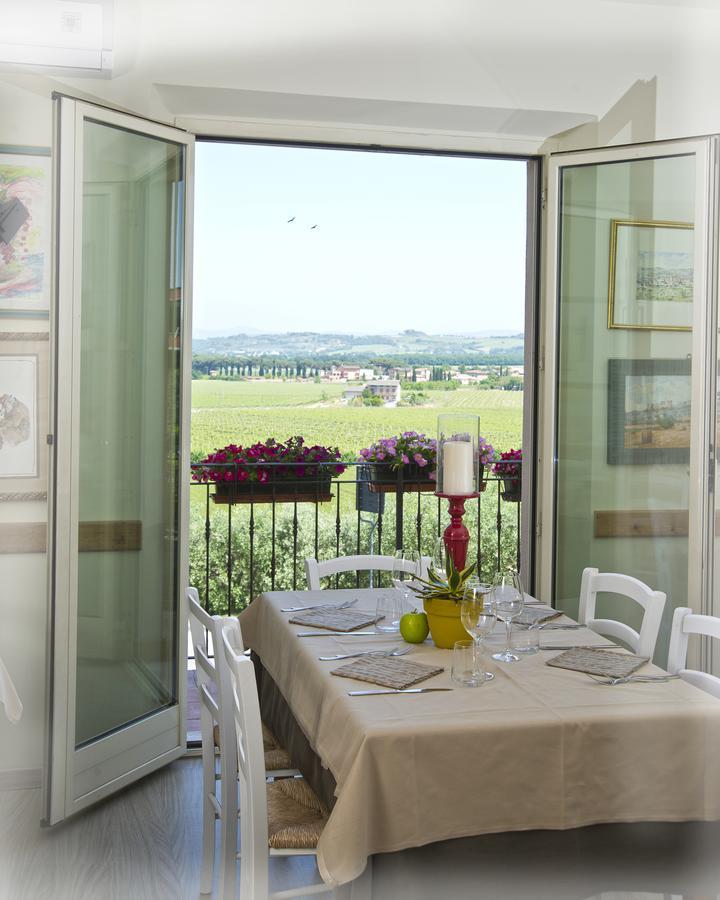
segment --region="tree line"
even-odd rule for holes
[[[218,372],[222,378],[264,377],[277,378],[315,378],[331,367],[346,364],[362,365],[366,367],[385,371],[399,367],[432,367],[431,381],[449,381],[453,376],[448,366],[458,366],[462,372],[467,367],[477,367],[522,365],[524,361],[523,352],[498,352],[485,353],[480,359],[477,354],[456,354],[424,356],[403,355],[382,357],[308,357],[291,358],[271,356],[242,357],[231,354],[217,354],[195,353],[192,358],[192,378],[209,377],[211,372]]]

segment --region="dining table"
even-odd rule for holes
[[[317,848],[317,863],[324,881],[336,887],[361,875],[370,856],[472,835],[535,829],[568,829],[600,823],[703,821],[720,820],[720,701],[679,679],[643,683],[605,684],[585,673],[546,665],[566,647],[608,645],[608,639],[586,628],[541,628],[541,650],[511,663],[495,662],[487,651],[482,665],[496,677],[477,687],[462,687],[451,679],[452,651],[435,648],[431,640],[406,646],[398,633],[338,633],[290,623],[292,608],[355,601],[352,609],[375,612],[379,589],[330,589],[319,591],[278,591],[259,594],[239,616],[243,639],[255,659],[262,715],[330,812]],[[437,666],[443,670],[418,686],[451,688],[447,691],[350,696],[350,692],[379,686],[330,674],[344,662],[318,657],[402,646],[412,648],[402,659]],[[489,640],[493,651],[504,644],[501,627]],[[663,670],[647,661],[637,673],[662,674]],[[552,625],[573,625],[571,618],[561,614]]]

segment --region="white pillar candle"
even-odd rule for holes
[[[443,476],[442,493],[452,495],[467,495],[474,493],[473,462],[473,446],[471,442],[463,441],[445,441],[442,446],[443,458]]]

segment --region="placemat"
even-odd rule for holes
[[[514,623],[528,626],[551,620],[562,615],[562,611],[549,608],[537,607],[529,608],[525,607],[522,611],[513,621]]]
[[[444,671],[443,667],[436,667],[399,658],[383,657],[367,657],[356,660],[337,669],[330,671],[332,675],[351,678],[380,685],[389,688],[404,689],[415,685]]]
[[[375,623],[378,619],[375,613],[347,609],[343,610],[318,609],[295,615],[289,619],[289,623],[341,632],[350,632]]]
[[[546,661],[546,665],[573,670],[595,675],[601,675],[613,677],[623,677],[632,673],[642,665],[650,660],[647,658],[628,653],[620,653],[613,651],[606,651],[587,647],[585,648],[574,648]]]

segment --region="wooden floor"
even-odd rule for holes
[[[719,900],[720,888],[720,826],[695,824],[596,826],[567,832],[532,832],[463,839],[376,857],[373,870],[373,900]],[[71,820],[52,829],[40,828],[40,793],[37,789],[0,792],[0,900],[198,900],[200,855],[201,764],[199,759],[186,757]],[[272,890],[311,883],[318,878],[313,860],[308,858],[271,860]]]

